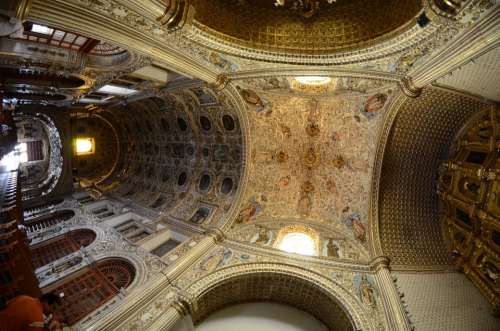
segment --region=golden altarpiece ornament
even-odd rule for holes
[[[500,185],[499,141],[500,137],[498,117],[500,113],[498,107],[492,106],[490,111],[480,113],[465,127],[457,141],[451,156],[449,160],[442,163],[439,172],[439,180],[438,193],[443,203],[443,217],[444,234],[449,245],[455,262],[489,300],[493,307],[496,314],[500,312]]]

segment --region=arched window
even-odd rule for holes
[[[47,242],[44,242],[39,245],[32,248],[31,249],[32,260],[35,268],[41,267],[79,250],[82,246],[85,247],[91,244],[95,240],[96,236],[94,231],[86,229],[72,231]]]
[[[87,268],[73,276],[69,280],[65,280],[54,289],[50,291],[61,297],[62,304],[60,308],[60,312],[65,321],[68,325],[72,325],[101,306],[115,296],[122,288],[125,289],[132,283],[135,277],[135,268],[127,261],[120,259],[107,259]]]

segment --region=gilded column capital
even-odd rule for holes
[[[224,234],[220,229],[216,228],[210,228],[205,231],[205,234],[212,237],[215,241],[215,243],[220,243],[225,240],[226,236]]]
[[[171,305],[181,316],[186,316],[190,314],[192,309],[191,310],[192,304],[189,299],[185,297],[180,296],[175,298],[175,302],[174,300]]]
[[[458,0],[428,0],[426,8],[428,8],[431,10],[426,11],[430,19],[437,20],[435,19],[441,20],[446,19],[450,20],[454,18],[459,12],[462,8],[464,1]]]
[[[215,82],[208,84],[209,87],[214,89],[218,91],[222,91],[229,83],[231,80],[226,73],[222,73],[218,75],[215,81]]]
[[[165,26],[168,32],[172,32],[181,29],[192,17],[194,13],[194,8],[190,4],[190,0],[170,0],[172,1],[167,1],[165,9],[162,15],[155,19],[163,26]]]
[[[390,264],[390,258],[386,256],[378,256],[372,260],[370,264],[372,269],[376,272],[378,272],[381,268],[385,268],[388,269]]]
[[[412,77],[405,77],[400,81],[399,85],[403,93],[409,97],[414,98],[419,97],[422,91],[422,88],[418,88],[413,82],[411,78]]]

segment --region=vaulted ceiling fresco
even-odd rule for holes
[[[249,170],[249,180],[239,215],[235,222],[234,227],[271,221],[282,224],[289,222],[320,226],[336,232],[338,236],[349,239],[368,249],[367,234],[371,175],[378,132],[385,108],[391,101],[396,87],[384,82],[355,79],[333,79],[327,84],[315,86],[301,84],[294,78],[275,77],[256,82],[255,80],[241,82],[240,90],[246,101],[250,123],[249,130],[252,142],[250,159],[247,163]],[[247,235],[245,239],[251,241],[253,236]]]

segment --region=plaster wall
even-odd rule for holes
[[[257,330],[262,331],[325,331],[328,329],[312,316],[294,308],[279,304],[265,303],[251,303],[232,306],[221,310],[211,315],[194,329],[197,331],[253,331]]]

